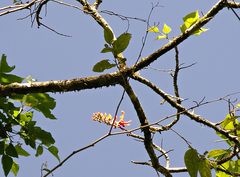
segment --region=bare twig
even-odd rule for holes
[[[70,4],[60,1],[56,0],[51,0],[51,1],[64,5],[75,8],[84,12],[87,12],[85,11],[81,8],[77,6]]]
[[[136,64],[139,60],[141,57],[143,50],[145,46],[147,37],[148,36],[148,32],[146,29],[145,36],[143,37],[142,46],[139,53],[138,57],[135,63]],[[154,8],[159,7],[158,2],[154,7],[152,3],[152,7],[149,14],[148,18],[146,22],[147,22],[147,29],[148,29],[150,25],[149,24],[150,18],[152,13],[154,9]]]
[[[18,5],[4,7],[0,9],[0,10],[4,10],[10,8],[16,8],[14,9],[5,11],[5,12],[0,13],[0,16],[8,14],[14,12],[21,10],[30,8],[31,6],[38,2],[40,2],[43,0],[34,0],[29,3]]]
[[[237,4],[234,2],[230,2],[230,3],[226,0],[224,0],[228,8],[230,8],[235,15],[238,19],[240,22],[240,17],[238,15],[234,10],[235,9],[233,9],[231,4],[234,3],[235,6]]]
[[[121,98],[117,106],[114,117],[114,120],[109,131],[109,134],[111,134],[112,129],[115,123],[116,117],[120,106],[123,100],[125,92],[125,89],[122,94]]]
[[[90,147],[94,146],[95,144],[101,141],[111,135],[109,134],[107,134],[103,136],[92,143],[82,148],[75,151],[74,151],[61,162],[46,174],[42,177],[46,177],[47,176],[58,168],[64,164],[62,163],[64,163],[71,157],[75,154],[89,148]]]
[[[196,62],[193,63],[187,66],[179,68],[179,70],[187,68],[192,66],[198,63]]]
[[[54,32],[59,35],[61,35],[67,37],[71,37],[73,36],[63,34],[58,32],[55,30],[47,26],[40,22],[39,21],[39,25],[41,25]]]

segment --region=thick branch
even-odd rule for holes
[[[152,145],[152,141],[151,134],[149,126],[143,128],[142,129],[144,133],[144,144],[152,163],[153,168],[160,172],[167,177],[171,177],[172,176],[167,169],[160,165],[157,157],[155,153]],[[131,101],[136,111],[141,124],[141,126],[143,126],[148,125],[148,121],[145,114],[143,109],[136,95],[132,89],[128,81],[126,79],[123,85],[123,86]]]
[[[136,64],[129,68],[125,69],[125,71],[121,71],[121,74],[118,72],[107,74],[102,75],[95,77],[90,77],[75,79],[60,81],[56,81],[42,82],[30,84],[12,84],[5,86],[0,86],[0,96],[9,96],[18,94],[22,94],[42,92],[63,92],[88,89],[96,88],[118,84],[122,81],[121,75],[130,76],[133,73],[143,68],[151,63],[156,60],[162,55],[169,51],[186,39],[195,31],[200,28],[214,17],[222,8],[227,6],[223,1],[219,1],[211,10],[194,25],[183,33],[164,46],[147,57],[143,59]],[[92,15],[96,18],[101,26],[108,23],[102,21],[105,19],[101,18],[95,9],[96,16]],[[240,8],[240,3],[232,3],[228,2],[232,8]],[[83,0],[78,1],[84,4],[87,2]],[[36,1],[32,1],[32,3]],[[116,80],[121,79],[118,81]]]
[[[110,74],[106,74],[98,76],[93,76],[82,78],[68,80],[48,81],[44,82],[24,83],[26,84],[15,83],[7,85],[0,85],[0,97],[6,96],[10,96],[20,94],[36,93],[53,92],[61,92],[74,91],[78,91],[86,89],[99,88],[105,86],[113,86],[122,82],[124,76],[128,77],[127,76],[131,73],[123,72],[125,71],[119,72],[120,71]]]

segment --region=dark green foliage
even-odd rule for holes
[[[2,160],[2,165],[5,176],[7,176],[11,170],[16,177],[19,169],[19,165],[11,158],[17,158],[20,156],[29,156],[30,154],[22,148],[22,142],[36,150],[36,145],[39,144],[36,152],[36,156],[41,155],[43,151],[43,147],[50,149],[49,151],[59,160],[58,149],[54,146],[52,146],[55,142],[51,134],[40,127],[36,126],[37,121],[33,121],[33,111],[24,111],[26,110],[31,110],[25,108],[32,108],[40,112],[47,118],[56,119],[56,117],[52,114],[50,110],[54,109],[56,105],[55,99],[54,99],[45,93],[38,93],[34,94],[11,96],[10,98],[4,97],[0,97],[0,153]],[[10,67],[7,63],[5,54],[4,56],[3,54],[0,63],[0,85],[6,85],[15,82],[21,83],[25,79],[11,74],[5,74],[15,70],[15,66]],[[14,103],[20,102],[21,107],[17,107],[14,105],[20,105]]]

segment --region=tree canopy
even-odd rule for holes
[[[234,76],[238,74],[238,29],[233,28],[240,22],[236,9],[240,7],[240,2],[221,0],[214,4],[202,3],[204,8],[195,9],[202,4],[195,2],[181,12],[181,8],[175,10],[174,6],[180,6],[181,3],[175,3],[171,8],[171,3],[158,2],[152,3],[145,1],[137,3],[127,2],[108,2],[97,0],[91,3],[85,0],[78,0],[72,3],[53,0],[36,0],[24,2],[15,0],[11,5],[1,4],[0,17],[4,25],[2,35],[3,41],[0,71],[0,103],[1,107],[0,122],[0,152],[3,172],[5,176],[21,174],[22,158],[29,159],[30,153],[41,159],[41,163],[37,165],[37,175],[46,176],[56,173],[70,175],[70,171],[63,169],[69,164],[82,170],[82,174],[89,176],[100,174],[119,176],[128,173],[129,169],[136,169],[137,173],[142,174],[142,164],[147,174],[170,176],[180,175],[201,176],[239,176],[239,124],[238,120],[239,100],[239,85]],[[58,161],[45,162],[50,152]],[[228,15],[223,23],[223,11]],[[224,34],[220,34],[223,27],[227,29]],[[26,24],[33,26],[26,31]],[[17,17],[18,21],[11,22]],[[79,159],[71,161],[74,157]]]

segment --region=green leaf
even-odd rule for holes
[[[105,47],[101,52],[101,53],[105,53],[113,51],[111,50],[113,49],[109,47]]]
[[[24,140],[26,145],[30,145],[30,147],[33,147],[31,148],[36,149],[36,143],[34,138],[26,137],[22,137]]]
[[[10,156],[18,158],[18,154],[15,148],[11,142],[5,149],[6,154]]]
[[[0,73],[0,84],[5,85],[10,84],[15,82],[20,83],[25,79],[20,77],[19,77],[15,75],[9,74]]]
[[[12,96],[8,96],[15,101],[18,101],[23,102],[25,100],[23,100],[25,95],[16,95]]]
[[[19,117],[21,118],[19,119],[25,122],[30,121],[31,121],[33,116],[33,112],[24,112],[26,113],[21,113]]]
[[[0,143],[0,155],[4,154],[4,151],[5,143],[6,142],[2,141]]]
[[[163,32],[166,34],[168,34],[171,30],[170,26],[169,28],[164,22]]]
[[[210,162],[206,159],[201,159],[198,165],[198,169],[201,177],[211,177],[211,173]]]
[[[31,155],[21,147],[22,146],[16,145],[15,148],[18,154],[18,155],[25,156],[26,157]]]
[[[37,98],[36,99],[34,95],[30,94],[28,95],[26,95],[25,105],[32,107],[34,107],[38,105],[39,103],[38,99]]]
[[[52,146],[48,148],[49,152],[53,154],[58,160],[60,163],[60,159],[58,155],[58,149],[54,146]]]
[[[215,149],[213,150],[212,150],[209,152],[207,157],[209,158],[213,157],[213,158],[218,156],[228,154],[228,151],[221,149]]]
[[[123,52],[127,47],[131,38],[131,34],[129,33],[124,33],[120,35],[113,43],[113,52],[115,56],[118,55],[118,54]]]
[[[10,67],[7,62],[6,59],[6,55],[2,54],[1,60],[0,63],[0,73],[8,73],[15,69],[15,66]]]
[[[105,41],[109,44],[112,44],[114,36],[112,32],[109,28],[104,28],[104,37]]]
[[[167,37],[165,36],[159,36],[154,40],[157,40],[162,39]]]
[[[19,170],[19,166],[14,160],[13,163],[11,170],[16,177]]]
[[[49,172],[52,171],[46,168],[41,169],[48,172]]]
[[[49,106],[48,108],[46,104],[40,104],[38,105],[34,108],[34,109],[39,111],[43,113],[46,118],[55,119],[57,119],[51,112],[49,109]]]
[[[101,61],[95,64],[92,70],[95,72],[102,72],[106,69],[109,69],[116,66],[116,64],[112,64],[108,62],[110,61],[107,59],[103,60],[101,60]]]
[[[196,23],[199,19],[198,10],[189,14],[184,17],[183,16],[183,20],[187,28],[191,27],[192,25]]]
[[[196,150],[191,148],[192,149],[187,150],[184,156],[184,161],[187,168],[188,172],[191,177],[197,177],[198,167],[198,155]]]
[[[55,99],[51,97],[48,94],[44,93],[34,93],[36,94],[31,94],[27,95],[26,99],[25,104],[26,105],[33,107],[34,109],[43,113],[46,118],[55,119],[57,118],[52,114],[51,113],[50,109],[54,109],[56,105]]]
[[[158,33],[159,31],[159,29],[158,28],[153,26],[153,27],[150,28],[146,31]]]
[[[35,156],[37,157],[41,155],[42,155],[43,151],[43,147],[40,145],[39,145],[36,152]]]
[[[35,143],[36,138],[36,134],[35,127],[34,127],[36,123],[36,121],[30,121],[25,123],[27,124],[23,127],[22,128],[23,131],[27,133],[25,134],[21,133],[23,134],[20,135],[22,139],[24,139],[26,145],[30,145],[34,150],[36,147],[36,141]]]
[[[35,127],[35,132],[36,138],[42,141],[42,145],[43,144],[47,146],[51,146],[50,145],[55,143],[55,141],[52,136],[51,133],[47,132],[44,130],[43,130],[39,127]]]
[[[3,153],[2,160],[2,164],[5,176],[7,176],[9,173],[12,167],[13,163],[13,159],[10,157],[4,154]]]
[[[9,84],[15,82],[21,83],[24,79],[24,78],[19,77],[15,75],[9,74],[5,74],[8,73],[15,69],[15,66],[10,67],[7,62],[6,60],[6,56],[3,54],[1,58],[0,65],[0,84],[4,85]]]
[[[0,97],[0,103],[1,109],[5,109],[8,110],[8,105],[9,107],[7,99],[4,97]]]

